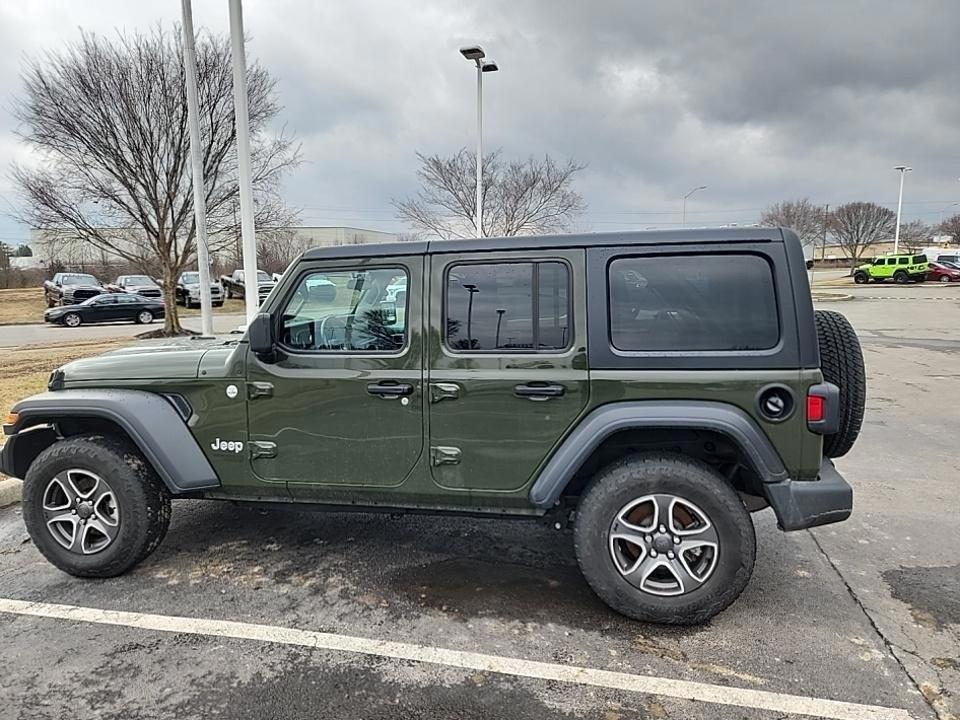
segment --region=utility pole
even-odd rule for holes
[[[239,187],[246,315],[248,323],[257,315],[259,304],[256,244],[254,222],[250,154],[249,122],[242,8],[242,0],[229,0],[229,10],[232,48],[233,84],[238,155],[238,173]]]
[[[825,205],[822,233],[822,245],[821,260],[825,260],[825,248],[827,239],[827,235],[829,218],[829,203]]]
[[[182,18],[184,42],[184,59],[193,185],[193,191],[198,267],[200,283],[201,326],[203,336],[212,336],[214,332],[213,326],[211,292],[210,267],[208,247],[204,184],[201,157],[199,121],[199,106],[196,65],[195,38],[193,26],[191,0],[182,0]]]
[[[900,180],[896,222],[894,253],[898,253],[899,249],[899,243],[901,219],[902,201],[903,195],[904,179],[906,172],[912,171],[912,168],[904,165],[894,167],[894,169],[900,172]]]

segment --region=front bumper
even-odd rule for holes
[[[853,492],[851,487],[836,469],[830,459],[823,457],[817,481],[801,481],[785,480],[780,482],[763,484],[764,495],[775,512],[780,528],[786,531],[799,530],[846,520],[851,515],[853,504]]]

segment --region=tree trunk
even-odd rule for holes
[[[178,310],[176,303],[176,283],[177,279],[169,266],[163,267],[163,292],[165,308],[165,318],[164,333],[169,336],[181,335],[183,331],[179,321]]]

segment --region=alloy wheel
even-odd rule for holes
[[[120,512],[115,493],[105,480],[85,469],[71,469],[57,474],[51,479],[44,490],[42,503],[44,519],[48,532],[61,546],[71,552],[83,555],[89,555],[102,551],[111,545],[118,535],[120,527]]]
[[[653,494],[636,499],[625,505],[614,517],[609,530],[609,549],[613,562],[626,581],[642,592],[659,596],[676,596],[689,593],[704,585],[716,567],[720,551],[719,537],[714,525],[704,511],[690,501],[672,494]]]

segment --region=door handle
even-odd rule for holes
[[[382,383],[369,383],[366,388],[369,394],[379,396],[385,399],[392,399],[404,396],[408,396],[412,394],[414,390],[414,385],[407,383],[384,382]]]
[[[551,383],[545,383],[541,384],[522,384],[514,387],[514,394],[519,397],[525,398],[536,401],[541,401],[564,395],[566,389],[564,385]]]

